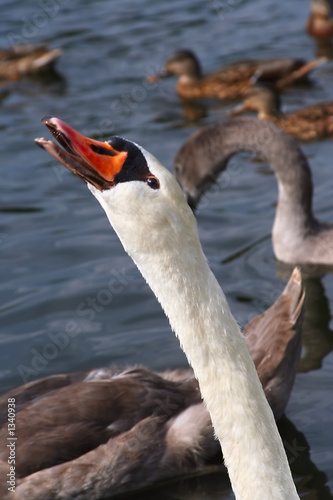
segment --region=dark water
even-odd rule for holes
[[[65,51],[58,65],[59,77],[46,80],[31,79],[14,83],[0,105],[1,162],[0,251],[1,266],[0,299],[0,375],[2,391],[41,376],[116,363],[123,365],[140,362],[154,369],[186,365],[186,360],[157,303],[129,258],[125,255],[102,210],[85,186],[33,144],[33,138],[49,134],[39,120],[46,114],[60,117],[85,134],[105,138],[115,133],[135,140],[153,153],[170,169],[175,154],[187,136],[198,127],[224,118],[225,108],[214,101],[201,119],[189,122],[174,91],[174,79],[149,86],[145,82],[146,76],[156,71],[170,53],[179,48],[192,48],[199,56],[207,72],[238,58],[289,56],[311,58],[317,53],[314,41],[303,31],[309,5],[303,0],[281,3],[270,0],[202,2],[198,0],[134,1],[55,0],[20,3],[1,0],[0,44],[7,47],[12,41],[49,42]],[[234,159],[223,184],[203,201],[197,214],[202,242],[212,268],[223,287],[236,317],[241,325],[270,305],[284,286],[272,252],[270,237],[276,198],[276,182],[268,167],[243,156]],[[309,281],[303,359],[287,411],[287,445],[299,490],[308,500],[332,498],[333,484],[333,364],[330,310],[333,299],[333,275]],[[311,162],[315,186],[315,210],[322,219],[333,220],[332,187],[333,141],[326,140],[303,147]],[[333,99],[333,64],[329,63],[314,72],[312,88],[290,89],[284,96],[285,108],[292,109],[321,100]],[[174,492],[180,498],[233,498],[226,483],[215,477],[180,486]]]

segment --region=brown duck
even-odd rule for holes
[[[229,64],[219,71],[204,77],[198,59],[191,50],[180,50],[170,56],[159,74],[148,77],[148,81],[152,82],[170,75],[178,75],[177,92],[180,97],[186,99],[210,98],[225,99],[234,99],[244,95],[254,82],[259,79],[273,82],[281,90],[306,75],[319,64],[323,62],[324,58],[319,58],[309,62],[299,59],[246,60]]]
[[[277,91],[273,87],[266,84],[257,84],[248,91],[243,99],[243,103],[227,113],[234,116],[241,114],[248,110],[257,111],[259,119],[271,121],[291,135],[296,138],[303,141],[309,141],[322,139],[333,135],[333,102],[323,102],[312,105],[305,108],[287,113],[282,113],[280,107],[280,97]]]
[[[197,381],[191,369],[175,370],[157,373],[141,367],[124,369],[110,367],[70,374],[54,375],[28,383],[0,397],[0,453],[0,494],[2,500],[9,500],[57,498],[89,500],[109,497],[140,488],[156,481],[198,471],[209,464],[222,464],[219,443],[215,438],[209,414],[202,401]],[[285,409],[292,389],[301,348],[301,317],[304,295],[299,270],[295,269],[284,291],[269,309],[252,320],[244,330],[248,348],[276,420],[280,419]],[[7,491],[8,455],[8,402],[15,398],[16,420],[16,493]]]
[[[332,0],[312,0],[310,7],[310,14],[307,23],[306,27],[306,31],[312,36],[318,38],[329,38],[333,37],[333,4]]]
[[[49,49],[44,45],[22,45],[0,50],[0,81],[9,80],[16,80],[24,76],[39,73],[51,69],[58,58],[62,53],[61,49]]]

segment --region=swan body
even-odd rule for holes
[[[55,375],[28,384],[9,393],[16,400],[17,448],[16,477],[21,478],[17,483],[15,499],[24,500],[68,499],[77,498],[89,500],[103,498],[136,488],[156,480],[176,474],[177,468],[182,467],[185,473],[201,466],[206,455],[211,458],[218,454],[217,444],[214,438],[209,416],[202,404],[198,386],[191,370],[175,371],[158,374],[140,367],[121,370],[115,367],[64,375]],[[8,394],[1,398],[0,407],[5,417],[8,402]],[[0,434],[1,441],[8,436],[8,423],[6,419]],[[5,447],[0,469],[8,472]],[[189,426],[191,418],[199,423],[195,433]],[[179,439],[177,446],[168,445],[177,434]],[[183,427],[177,432],[180,417],[184,420]],[[188,446],[185,452],[181,450],[186,442]],[[14,498],[11,492],[7,498]],[[79,479],[84,473],[85,479]],[[159,440],[161,445],[155,446]]]
[[[1,50],[0,51],[0,80],[16,80],[26,75],[39,73],[47,70],[53,67],[54,63],[58,59],[62,52],[60,49],[49,49],[44,45],[27,45],[23,46],[18,46]]]
[[[247,92],[243,99],[243,103],[227,113],[234,116],[236,116],[248,110],[253,110],[258,112],[258,118],[271,121],[291,135],[296,138],[303,141],[309,141],[322,139],[333,135],[333,102],[322,102],[312,105],[300,110],[292,111],[288,113],[282,113],[280,107],[280,101],[278,93],[273,87],[266,85],[256,85]]]
[[[155,373],[141,367],[125,368],[110,367],[70,374],[53,375],[12,390],[0,397],[0,442],[8,437],[7,414],[8,398],[15,398],[16,408],[17,445],[16,476],[17,480],[16,495],[21,500],[45,500],[52,490],[63,500],[80,496],[81,500],[109,497],[141,488],[160,480],[199,471],[208,466],[221,463],[218,441],[214,437],[210,416],[203,404],[197,382],[191,370],[177,370]],[[281,417],[286,407],[293,384],[301,350],[301,315],[304,298],[299,271],[295,269],[284,291],[268,310],[251,320],[244,330],[248,349],[253,360],[267,399],[277,421]],[[6,446],[0,451],[0,496],[5,500],[7,491],[1,491],[6,482],[6,475],[8,471]],[[84,482],[77,479],[84,466],[86,478]],[[8,500],[16,499],[11,492]]]
[[[64,149],[45,139],[38,139],[37,143],[87,182],[90,190],[103,207],[125,250],[132,258],[161,304],[198,380],[201,393],[211,417],[214,430],[220,442],[234,493],[238,500],[292,500],[299,499],[291,474],[285,452],[272,414],[248,351],[244,337],[231,313],[224,294],[209,267],[200,245],[195,218],[180,187],[170,172],[163,167],[150,153],[134,143],[116,136],[105,142],[95,141],[80,134],[57,118],[45,118],[44,122],[55,136]]]
[[[308,62],[298,59],[252,60],[242,61],[233,63],[226,66],[219,71],[205,77],[203,76],[199,61],[193,52],[188,50],[180,50],[170,56],[159,74],[150,77],[148,81],[152,82],[170,75],[178,75],[177,92],[180,97],[186,99],[210,98],[225,99],[234,99],[243,95],[251,87],[253,80],[259,78],[266,81],[272,81],[281,90],[306,75],[317,66],[322,63],[323,59],[318,59]]]
[[[0,441],[7,438],[7,414],[8,398],[15,398],[16,404],[17,447],[16,476],[18,480],[15,498],[10,492],[9,499],[45,500],[51,492],[56,492],[57,498],[67,500],[74,497],[83,500],[99,499],[138,489],[163,479],[200,471],[205,467],[221,463],[219,445],[214,436],[210,417],[202,401],[197,381],[190,369],[155,373],[141,367],[122,368],[110,367],[76,373],[50,376],[24,385],[0,397]],[[251,320],[244,331],[248,348],[267,398],[277,421],[281,417],[286,407],[293,384],[301,348],[301,315],[304,298],[299,271],[295,269],[283,293],[267,311]],[[6,485],[7,455],[6,451],[0,455],[0,496],[4,500],[6,494],[1,488]],[[85,481],[77,480],[84,467]]]
[[[187,195],[190,205],[195,208],[201,197],[227,165],[230,158],[239,151],[248,151],[256,153],[269,163],[275,174],[278,186],[278,200],[272,232],[273,249],[277,259],[286,263],[295,264],[331,266],[333,262],[333,224],[316,220],[312,208],[312,197],[313,191],[311,171],[305,156],[295,140],[273,124],[253,118],[240,118],[203,128],[190,136],[176,155],[174,162],[175,175]]]

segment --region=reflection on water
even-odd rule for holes
[[[304,281],[306,293],[305,300],[305,313],[303,331],[303,338],[304,352],[299,365],[298,372],[307,372],[312,370],[321,369],[324,359],[333,349],[333,332],[329,327],[331,316],[329,305],[324,289],[323,285],[320,278],[309,278]]]
[[[298,373],[305,373],[314,370],[320,369],[323,365],[324,358],[330,354],[333,350],[333,332],[330,327],[331,314],[329,302],[322,282],[323,277],[327,271],[330,275],[333,271],[326,267],[318,266],[308,267],[301,268],[303,284],[305,291],[305,297],[303,327],[303,351],[301,360],[298,369]],[[287,281],[294,267],[277,261],[276,271],[279,278],[283,281]]]
[[[298,430],[290,420],[285,417],[279,422],[278,427],[286,450],[292,473],[296,483],[298,492],[301,497],[304,496],[312,500],[327,500],[333,498],[331,491],[327,486],[327,477],[325,473],[319,469],[311,459],[311,452],[309,444],[304,434]]]

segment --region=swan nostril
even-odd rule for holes
[[[110,150],[111,149],[104,148],[101,146],[93,144],[90,144],[90,148],[96,153],[102,155],[112,156],[116,156],[117,154],[117,153]]]

